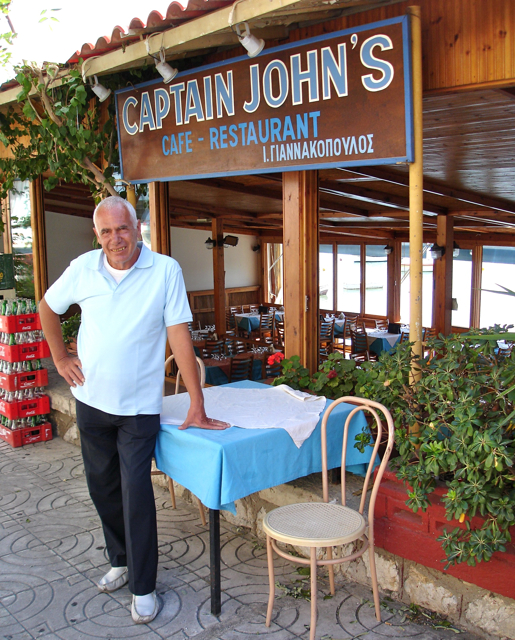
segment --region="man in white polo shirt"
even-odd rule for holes
[[[152,252],[139,241],[140,225],[132,205],[120,197],[109,197],[99,204],[94,213],[94,230],[102,249],[86,253],[74,260],[59,279],[50,287],[40,305],[41,321],[57,370],[71,386],[77,407],[77,422],[80,432],[85,471],[91,496],[102,522],[111,569],[97,584],[101,591],[112,592],[128,583],[133,596],[132,616],[135,623],[149,623],[159,613],[159,602],[155,592],[157,568],[157,531],[155,506],[150,473],[162,404],[165,346],[168,339],[190,396],[190,409],[183,427],[194,426],[209,429],[225,429],[229,424],[207,418],[193,349],[187,324],[192,319],[180,266],[172,258]],[[82,317],[78,340],[78,357],[70,357],[63,342],[59,318],[73,303],[80,304]]]

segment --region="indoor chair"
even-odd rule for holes
[[[229,383],[244,380],[251,380],[252,378],[254,355],[248,352],[241,356],[231,357],[229,376]]]
[[[174,481],[163,472],[157,469],[151,471],[151,476],[160,475],[164,475],[167,480],[170,497],[173,509],[176,509],[176,500],[173,482]],[[202,359],[196,356],[199,372],[201,388],[205,388],[205,367]],[[199,498],[196,498],[198,503],[199,513],[203,527],[207,525],[204,508]],[[179,394],[180,384],[180,379],[181,377],[180,370],[176,370],[175,394]],[[170,355],[165,362],[165,372],[167,367],[175,362],[175,355]],[[163,396],[166,394],[163,386]]]
[[[326,321],[320,322],[319,335],[319,363],[326,359],[333,352],[334,342],[334,318],[328,322]]]
[[[351,340],[351,352],[350,357],[357,362],[372,361],[377,361],[377,356],[375,353],[371,353],[368,340],[368,336],[365,330],[355,330],[351,328],[350,330]]]
[[[317,567],[327,565],[331,595],[335,595],[334,572],[333,566],[360,557],[368,549],[376,618],[380,622],[381,616],[374,550],[374,509],[379,486],[393,447],[394,437],[394,424],[390,413],[381,403],[357,397],[343,397],[333,402],[326,411],[322,420],[321,435],[323,501],[288,505],[271,510],[263,519],[263,529],[266,534],[269,577],[269,595],[266,620],[266,627],[270,626],[274,600],[275,586],[273,551],[283,558],[310,567],[311,589],[311,609],[310,640],[315,638],[317,614]],[[367,470],[358,511],[346,506],[345,475],[345,463],[348,440],[348,431],[351,418],[360,411],[369,412],[375,421],[373,432],[377,429],[372,455]],[[343,448],[341,472],[341,505],[329,501],[327,458],[327,422],[332,411],[342,402],[356,405],[346,418],[343,434]],[[382,437],[383,424],[377,412],[382,412],[387,424],[387,442],[381,463],[373,479],[368,510],[368,523],[363,514],[368,490]],[[278,542],[310,550],[310,559],[293,555],[278,546]],[[347,556],[333,558],[333,547],[345,545],[355,543]],[[317,555],[317,549],[325,549],[325,557]]]
[[[389,324],[389,323],[388,319],[376,319],[375,321],[375,325],[376,329],[381,330],[388,330]]]

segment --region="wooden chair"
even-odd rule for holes
[[[334,318],[329,322],[320,322],[319,335],[319,362],[321,362],[327,358],[329,354],[333,352],[334,342]]]
[[[269,577],[269,595],[266,622],[266,627],[270,626],[275,594],[275,581],[273,561],[273,551],[283,558],[310,568],[311,590],[311,609],[310,640],[315,640],[317,616],[317,567],[328,566],[331,595],[335,595],[334,572],[333,566],[363,555],[368,547],[376,619],[381,622],[381,615],[374,550],[374,512],[378,489],[392,451],[394,439],[394,424],[390,413],[385,407],[377,402],[356,397],[343,397],[333,402],[324,414],[321,431],[323,502],[310,502],[283,506],[268,512],[263,521],[263,529],[266,534]],[[345,467],[349,425],[352,417],[360,411],[367,411],[374,419],[377,433],[361,496],[359,509],[355,510],[346,506]],[[341,504],[329,503],[326,432],[329,415],[343,401],[357,406],[347,416],[344,427],[342,464],[341,469]],[[383,431],[383,424],[378,412],[382,413],[386,421],[388,434],[386,448],[375,478],[371,480],[374,466]],[[297,547],[310,548],[310,559],[293,555],[278,547],[278,542]],[[345,554],[333,559],[333,547],[352,544],[351,549]],[[372,485],[368,510],[368,535],[366,531],[367,521],[363,515],[370,481]],[[325,549],[325,557],[317,553],[317,549]]]
[[[350,357],[358,362],[369,361],[377,361],[377,355],[370,352],[368,337],[366,331],[362,328],[359,330],[355,330],[351,328],[350,330],[351,338],[351,352]]]
[[[275,316],[272,314],[261,313],[259,317],[260,317],[259,326],[257,330],[251,332],[251,336],[264,342],[271,343],[273,342],[273,336],[274,322]]]
[[[275,362],[272,364],[268,364],[268,358],[266,358],[264,362],[264,382],[266,382],[282,375],[282,366],[281,362]]]
[[[151,471],[151,476],[164,475],[167,480],[172,505],[172,509],[176,509],[176,500],[173,482],[174,481],[163,472],[157,469]],[[203,389],[205,386],[205,367],[202,359],[196,356],[196,360],[199,368],[200,384]],[[204,509],[200,499],[196,498],[198,503],[199,513],[203,527],[207,525]],[[181,373],[177,368],[176,377],[175,394],[179,393]],[[165,372],[167,367],[175,362],[175,357],[173,354],[167,358],[165,362]],[[164,395],[164,386],[163,388],[163,397]]]
[[[229,356],[233,356],[237,354],[244,353],[247,351],[246,345],[243,341],[239,340],[235,337],[230,337],[225,339],[225,354]]]
[[[389,323],[388,319],[376,319],[375,322],[376,329],[381,330],[388,330]]]
[[[431,328],[426,327],[422,329],[422,333],[423,353],[424,357],[429,357],[429,356],[433,357],[434,353],[431,349],[426,348],[426,344],[428,340],[438,337],[435,329],[431,327]]]
[[[242,356],[243,357],[237,356],[231,358],[229,377],[229,383],[244,380],[251,380],[252,378],[254,355],[251,353],[247,353]]]
[[[230,311],[235,307],[226,308],[226,333],[234,336],[237,330],[237,325],[235,315],[236,311]]]
[[[220,355],[224,353],[224,344],[225,344],[223,339],[216,340],[206,340],[204,346],[202,350],[203,358],[209,358],[215,354]]]
[[[342,331],[342,335],[335,335],[334,350],[342,353],[345,357],[348,353],[350,357],[352,349],[352,343],[351,339],[350,330],[351,322],[345,317]]]
[[[284,349],[285,329],[284,321],[279,320],[274,317],[274,328],[273,333],[274,339],[273,343],[275,347],[279,349]]]
[[[256,304],[250,304],[249,307],[249,313],[256,312],[260,311],[259,310],[260,305]]]

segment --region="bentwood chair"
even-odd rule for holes
[[[173,509],[176,509],[176,500],[173,482],[174,481],[163,472],[157,469],[151,471],[151,476],[162,475],[166,476],[170,497]],[[199,370],[200,384],[203,389],[205,386],[205,367],[202,359],[196,356],[196,359]],[[197,499],[200,517],[203,527],[207,524],[203,505],[198,497]],[[176,375],[175,394],[179,394],[181,376],[180,372],[177,368]],[[175,361],[175,357],[173,354],[167,358],[165,362],[165,372],[169,365],[173,365]],[[164,387],[163,389],[163,396],[164,394]]]
[[[317,567],[328,566],[331,595],[335,595],[334,571],[333,566],[360,557],[368,548],[376,618],[380,622],[381,616],[374,548],[374,511],[378,489],[393,447],[394,437],[394,424],[390,413],[381,403],[357,397],[343,397],[333,402],[324,414],[321,431],[322,471],[323,502],[310,502],[283,506],[269,512],[263,520],[263,529],[266,534],[269,577],[269,595],[266,622],[266,627],[270,626],[274,602],[275,584],[273,550],[282,558],[310,567],[311,591],[311,609],[310,640],[315,640],[317,616]],[[349,425],[352,418],[359,411],[368,412],[373,418],[377,432],[372,454],[365,479],[358,511],[346,506],[345,467]],[[341,504],[329,503],[327,456],[327,422],[332,411],[342,402],[356,405],[347,417],[344,425],[341,474]],[[383,413],[387,428],[387,444],[381,463],[373,480],[373,470],[383,433],[383,423],[378,413]],[[311,550],[309,559],[291,554],[277,546],[278,542]],[[368,488],[372,481],[372,488],[368,508],[368,524],[364,514]],[[333,547],[343,547],[342,551],[333,559]],[[347,555],[343,555],[347,546],[352,545]],[[318,549],[325,549],[325,554],[316,553]]]

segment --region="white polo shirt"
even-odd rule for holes
[[[85,379],[84,385],[71,388],[73,395],[83,403],[113,415],[159,414],[161,410],[166,338],[166,327],[192,321],[180,265],[174,259],[153,252],[138,242],[141,252],[133,268],[118,284],[104,267],[102,250],[91,251],[73,260],[61,277],[45,293],[45,301],[56,314],[63,314],[73,302],[81,306],[82,319],[78,337],[78,353]]]

